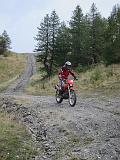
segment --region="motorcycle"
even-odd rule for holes
[[[68,80],[70,79],[66,80],[66,82],[61,92],[60,89],[60,85],[56,85],[55,87],[56,91],[56,99],[57,103],[62,103],[63,99],[68,99],[69,101],[70,106],[73,107],[75,106],[77,98],[76,99],[76,94],[74,88],[73,89],[74,80]]]

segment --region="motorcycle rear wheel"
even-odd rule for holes
[[[75,106],[77,98],[76,95],[75,91],[71,90],[70,89],[69,102],[70,106],[73,107]]]

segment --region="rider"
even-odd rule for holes
[[[62,67],[60,71],[58,76],[60,81],[60,89],[62,92],[65,82],[66,84],[66,80],[67,80],[69,75],[71,74],[74,78],[75,79],[77,79],[75,75],[71,70],[71,62],[67,61],[67,63],[66,61],[63,67]]]

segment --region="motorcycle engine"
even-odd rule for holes
[[[67,92],[68,93],[63,93],[63,97],[64,99],[68,99],[69,97],[69,93]]]

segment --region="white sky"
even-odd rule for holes
[[[7,30],[8,33],[12,41],[12,50],[18,52],[33,52],[34,48],[36,44],[35,40],[33,38],[37,33],[37,28],[39,25],[41,21],[47,13],[50,14],[55,9],[61,21],[66,20],[64,21],[69,21],[72,15],[73,10],[74,10],[77,5],[80,5],[84,14],[88,13],[93,2],[95,3],[97,8],[101,14],[102,16],[107,17],[109,16],[112,9],[115,4],[120,4],[120,0],[70,0],[0,0],[0,7],[1,5],[0,12],[0,34],[4,31],[2,30]]]

